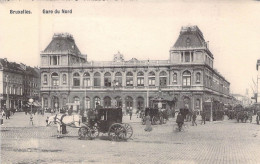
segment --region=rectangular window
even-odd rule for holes
[[[191,81],[190,77],[183,77],[183,86],[190,86],[191,85]]]
[[[115,77],[115,86],[122,86],[122,77]]]
[[[101,86],[101,83],[100,78],[94,78],[94,86]]]
[[[78,78],[74,78],[73,81],[74,86],[80,86],[80,80]]]
[[[167,86],[167,78],[165,77],[160,77],[160,86]]]
[[[142,77],[137,77],[137,86],[144,86],[144,78]]]
[[[85,78],[84,77],[83,82],[84,87],[89,87],[90,85],[90,78]]]
[[[133,77],[126,77],[126,86],[133,86]]]
[[[185,52],[185,62],[190,62],[190,53],[189,52]]]
[[[181,52],[181,62],[183,62],[183,52]]]
[[[151,86],[155,86],[155,77],[149,77],[148,82],[150,87]]]
[[[193,56],[193,52],[191,52],[191,59],[192,63],[194,60]]]
[[[53,86],[58,86],[59,84],[59,80],[57,79],[53,79]]]
[[[105,78],[104,81],[104,85],[107,87],[111,87],[111,78]]]

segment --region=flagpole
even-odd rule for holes
[[[148,69],[147,67],[148,71],[147,69],[148,73],[148,82],[147,85],[148,83],[147,88],[147,109],[149,106],[149,57],[148,60]]]

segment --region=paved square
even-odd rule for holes
[[[94,140],[79,140],[77,134],[78,129],[68,128],[69,133],[61,139],[56,139],[56,127],[45,127],[45,122],[46,116],[35,115],[34,120],[35,126],[29,126],[29,116],[22,113],[17,113],[9,120],[4,120],[4,124],[1,128],[1,163],[148,163],[181,163],[212,164],[216,163],[223,164],[223,163],[240,164],[250,163],[255,164],[260,163],[260,126],[255,124],[255,117],[252,123],[238,123],[234,120],[229,120],[219,121],[212,123],[207,122],[205,125],[191,126],[191,122],[185,123],[185,127],[183,132],[178,132],[174,130],[176,128],[175,119],[171,118],[166,124],[153,126],[153,131],[149,132],[144,131],[144,125],[141,125],[140,119],[135,117],[130,121],[128,116],[123,118],[124,122],[130,123],[134,130],[134,134],[131,140],[124,142],[114,142],[107,140],[107,134],[100,134],[100,137]]]

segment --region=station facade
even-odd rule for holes
[[[168,60],[139,60],[135,58],[125,61],[123,55],[118,52],[111,61],[88,61],[87,55],[82,55],[75,42],[74,38],[69,34],[55,34],[49,44],[41,54],[41,86],[42,106],[45,108],[60,108],[64,106],[68,103],[76,103],[80,104],[80,108],[87,109],[94,108],[97,102],[104,107],[110,107],[114,105],[123,108],[123,111],[134,110],[139,110],[151,105],[151,101],[157,97],[170,101],[174,99],[177,100],[174,108],[181,108],[186,106],[191,110],[202,110],[203,102],[214,99],[226,104],[230,102],[230,83],[217,71],[213,67],[214,59],[213,55],[210,51],[201,31],[197,26],[182,27],[178,38],[174,45],[170,48]],[[168,104],[163,102],[163,108],[169,108]]]

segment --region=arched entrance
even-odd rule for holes
[[[116,98],[115,96],[116,103],[116,107],[121,108],[122,108],[122,98],[118,96]]]
[[[139,111],[144,110],[144,98],[142,97],[138,97],[137,100],[137,110]]]
[[[133,110],[133,98],[129,96],[127,96],[125,100],[126,106],[126,113],[128,114],[130,110]]]
[[[52,105],[51,105],[53,109],[58,109],[59,107],[59,98],[57,96],[53,96],[52,99]]]
[[[104,98],[104,107],[107,108],[111,107],[111,98],[107,96]]]
[[[183,101],[184,107],[189,109],[190,111],[191,109],[191,101],[189,97],[185,96],[184,98],[183,96]]]

